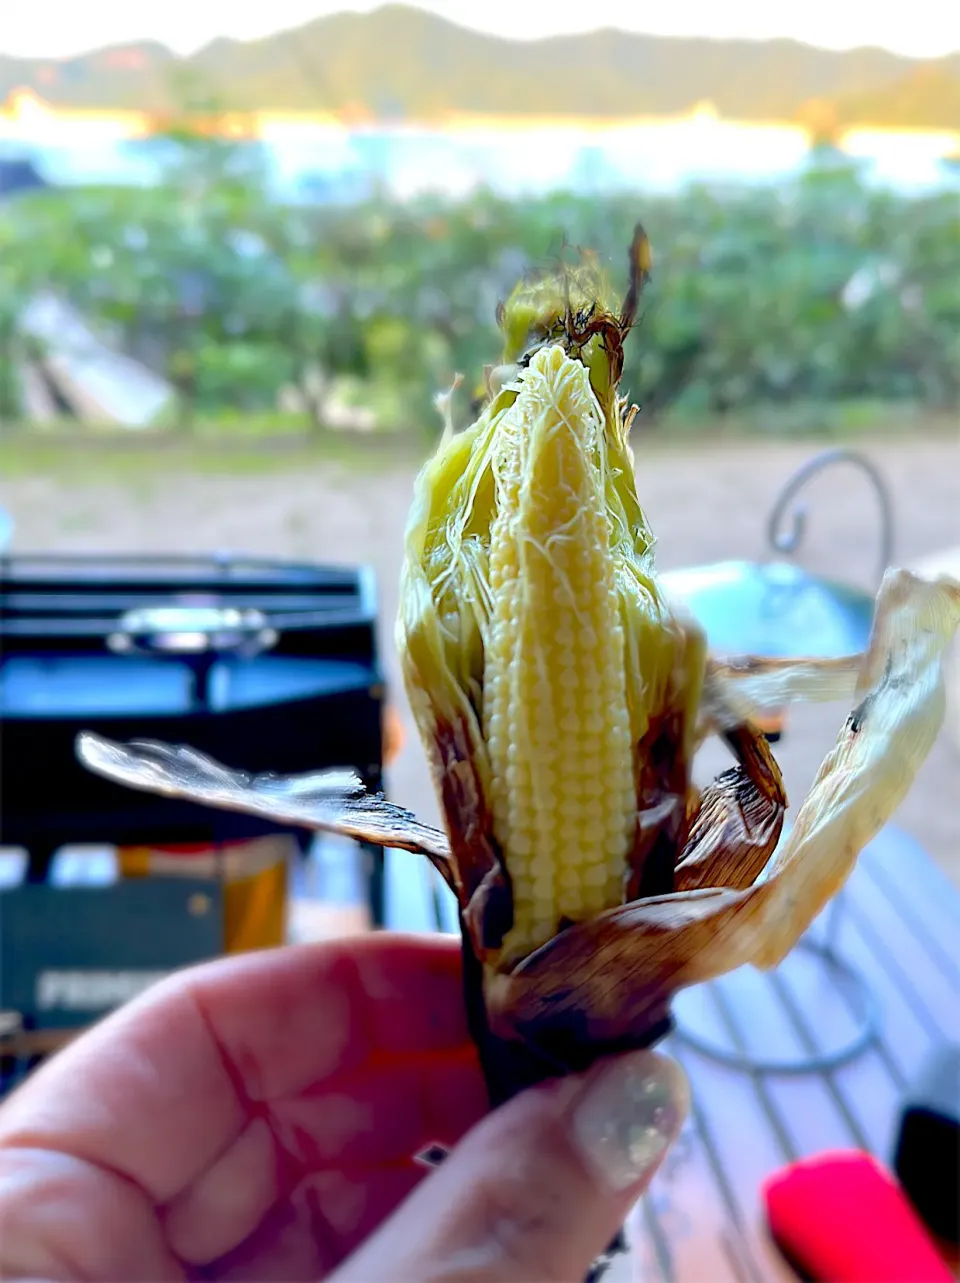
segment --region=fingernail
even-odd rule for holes
[[[589,1081],[573,1110],[572,1131],[574,1140],[591,1170],[615,1192],[620,1192],[652,1175],[668,1147],[679,1133],[688,1110],[689,1090],[683,1071],[673,1061],[654,1053],[642,1052],[624,1055],[607,1063]]]

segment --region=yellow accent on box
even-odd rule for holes
[[[287,928],[288,864],[297,847],[290,835],[269,835],[254,840],[217,847],[190,845],[157,848],[142,846],[119,848],[117,854],[121,877],[134,878],[152,876],[218,878],[224,883],[223,948],[226,954],[278,946],[285,943]]]

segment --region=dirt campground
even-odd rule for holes
[[[392,640],[403,532],[417,461],[372,469],[313,460],[282,468],[273,463],[260,474],[227,469],[192,471],[165,459],[153,467],[145,457],[135,471],[125,467],[111,480],[91,465],[78,469],[65,463],[42,474],[21,469],[0,482],[0,502],[15,519],[14,551],[66,550],[139,552],[231,550],[271,556],[369,563],[375,568],[380,588],[383,645],[394,699],[402,709],[408,740],[388,779],[391,795],[426,818],[437,818],[424,760],[401,692]],[[766,513],[778,488],[817,448],[807,444],[736,443],[678,450],[656,447],[638,452],[639,492],[658,537],[661,569],[764,554]],[[878,441],[861,447],[884,472],[896,505],[895,562],[906,564],[960,543],[960,454],[955,441],[934,440]],[[815,480],[806,495],[811,510],[801,560],[808,569],[869,587],[874,583],[878,548],[876,503],[862,476],[840,465]],[[920,841],[953,880],[960,886],[960,826],[957,801],[960,755],[956,739],[944,733],[895,821]],[[799,801],[835,735],[845,711],[831,706],[797,710],[779,751],[792,801]],[[710,748],[702,767],[721,768],[725,755]]]

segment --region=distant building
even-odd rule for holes
[[[4,199],[23,192],[48,188],[50,185],[38,171],[32,161],[28,158],[16,159],[5,159],[0,156],[0,199]]]
[[[344,170],[334,173],[325,173],[321,171],[307,171],[293,181],[293,199],[304,204],[346,204],[359,203],[372,197],[376,187],[375,181],[368,172],[357,170]]]
[[[567,185],[574,191],[587,195],[597,195],[607,191],[616,186],[617,174],[611,163],[604,147],[590,142],[580,147],[575,154],[567,179]]]

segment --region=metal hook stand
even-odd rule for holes
[[[816,958],[830,983],[843,993],[854,1022],[854,1032],[838,1046],[795,1057],[754,1056],[716,1042],[699,1032],[691,1021],[685,1020],[683,993],[674,1002],[675,1034],[679,1042],[722,1064],[747,1073],[796,1074],[826,1072],[855,1059],[877,1040],[880,1027],[880,1005],[863,975],[839,954],[836,935],[843,910],[843,892],[839,893],[828,911],[822,939],[808,933],[796,947]],[[797,496],[813,477],[832,465],[845,463],[856,467],[868,478],[878,501],[880,513],[880,547],[878,584],[892,561],[894,545],[893,504],[883,475],[868,458],[852,450],[830,449],[815,456],[792,475],[775,500],[767,522],[766,533],[769,546],[778,554],[790,556],[799,550],[807,527],[808,510],[805,504],[796,502]],[[784,526],[789,516],[790,528]]]
[[[821,452],[806,463],[792,475],[777,497],[768,517],[766,530],[768,543],[776,552],[790,556],[798,551],[806,531],[808,508],[803,502],[793,507],[791,528],[788,533],[783,528],[788,509],[799,493],[816,474],[837,463],[847,463],[861,470],[868,477],[876,496],[880,511],[880,550],[878,584],[892,562],[894,545],[894,524],[892,500],[885,480],[874,464],[866,456],[851,450],[839,448]]]
[[[805,936],[796,947],[817,957],[829,974],[830,980],[844,995],[855,1024],[854,1032],[837,1046],[798,1057],[776,1057],[754,1056],[724,1046],[699,1033],[691,1023],[683,1019],[683,993],[674,1000],[675,1034],[679,1042],[709,1058],[739,1071],[756,1074],[796,1074],[829,1072],[857,1058],[878,1039],[880,1031],[880,1009],[878,1001],[862,973],[839,955],[835,942],[838,919],[842,911],[842,897],[837,897],[829,910],[824,941]]]

